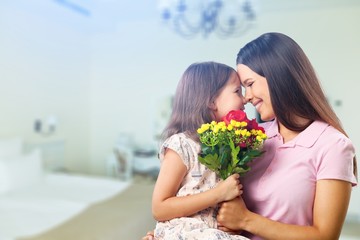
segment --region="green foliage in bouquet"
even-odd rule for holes
[[[235,173],[243,175],[250,170],[248,163],[255,158],[261,156],[263,152],[261,149],[264,141],[267,137],[263,128],[259,126],[255,119],[249,120],[244,112],[240,110],[232,110],[219,122],[205,123],[197,130],[201,144],[201,151],[198,158],[201,163],[218,174],[220,178],[225,179],[229,176]]]

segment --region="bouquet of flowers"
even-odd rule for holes
[[[214,171],[223,179],[235,173],[243,175],[251,169],[247,164],[253,159],[263,154],[262,147],[264,141],[267,137],[263,128],[259,126],[255,119],[249,120],[247,117],[246,113],[240,110],[233,110],[223,117],[221,122],[211,121],[213,122],[203,124],[197,131],[201,144],[201,151],[198,158],[200,162],[210,169]]]

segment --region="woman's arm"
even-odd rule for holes
[[[241,198],[237,198],[232,201],[222,204],[217,217],[218,222],[226,228],[221,228],[224,230],[228,229],[244,230],[261,237],[265,239],[288,240],[309,240],[307,239],[317,240],[338,239],[340,235],[342,227],[347,211],[351,193],[351,183],[338,180],[319,180],[316,185],[316,192],[313,213],[313,226],[302,226],[286,224],[271,220],[249,211],[245,205]]]
[[[152,210],[154,218],[158,221],[164,221],[178,217],[189,216],[193,214],[223,201],[230,200],[242,193],[241,189],[242,187],[239,183],[239,174],[234,174],[224,181],[220,182],[215,188],[201,193],[180,197],[176,197],[176,194],[180,187],[180,185],[187,172],[187,169],[180,157],[176,152],[170,149],[167,149],[161,167],[153,193],[152,204]]]

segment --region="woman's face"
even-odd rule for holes
[[[266,78],[259,75],[244,64],[237,64],[237,71],[241,81],[241,83],[245,89],[245,97],[246,101],[251,103],[256,109],[260,116],[263,121],[268,121],[274,119],[275,116],[271,102],[268,85]]]
[[[219,94],[215,99],[213,103],[212,109],[216,119],[214,120],[219,121],[220,121],[222,117],[226,115],[229,111],[234,110],[243,110],[244,108],[244,98],[242,94],[242,89],[240,81],[238,77],[235,72],[230,76],[230,77],[225,86],[221,89]]]

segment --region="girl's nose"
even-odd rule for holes
[[[244,105],[248,103],[248,101],[246,97],[242,97],[243,99],[243,101]]]

